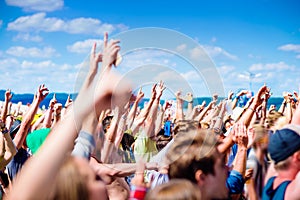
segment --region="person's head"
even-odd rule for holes
[[[255,124],[253,127],[254,135],[255,133],[255,138],[253,146],[255,149],[259,149],[258,148],[264,151],[265,152],[267,152],[268,145],[269,139],[268,131],[267,130],[264,126],[259,124]]]
[[[103,182],[97,179],[97,177],[95,173],[89,165],[87,160],[82,158],[72,157],[70,156],[65,162],[59,171],[55,181],[54,187],[50,193],[50,199],[55,199],[59,200],[70,199],[74,200],[87,199],[91,200],[96,199],[107,199],[107,193],[106,188]]]
[[[202,130],[198,129],[197,124],[186,122],[180,130],[174,142],[170,147],[166,155],[166,161],[169,165],[168,176],[172,179],[176,178],[183,179],[187,179],[198,185],[204,198],[228,198],[228,190],[226,186],[227,168],[225,165],[225,157],[219,153],[216,147],[217,141],[213,132],[209,130]]]
[[[271,128],[275,126],[278,119],[284,116],[283,115],[283,114],[279,112],[274,109],[273,109],[269,111],[267,116],[266,123],[266,127]]]
[[[131,146],[135,141],[134,137],[131,135],[125,132],[123,136],[121,142],[122,148],[125,152],[125,150],[129,150],[129,149]]]
[[[280,170],[287,170],[292,166],[294,166],[300,170],[300,126],[298,125],[293,125],[289,124],[282,129],[278,130],[270,137],[268,149],[270,156],[274,163],[275,169]]]
[[[102,125],[104,133],[106,133],[110,126],[113,116],[108,116],[104,118],[102,122]]]
[[[234,124],[234,120],[230,117],[224,121],[224,130],[223,131],[224,133],[229,130],[229,128],[233,126]]]
[[[156,187],[148,192],[145,198],[145,200],[200,200],[201,198],[201,193],[196,184],[195,184],[188,180],[182,179],[173,179],[166,183],[160,185]]]

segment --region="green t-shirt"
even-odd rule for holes
[[[50,132],[51,129],[49,128],[42,128],[44,129],[39,129],[32,132],[27,135],[26,140],[28,148],[30,149],[33,154],[35,154],[43,143]]]

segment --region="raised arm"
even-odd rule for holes
[[[263,97],[262,97],[264,94],[269,92],[267,86],[262,86],[259,90],[257,94],[255,96],[253,101],[250,105],[246,110],[238,121],[242,123],[246,126],[246,128],[248,127],[254,114],[255,113],[258,106],[262,104],[263,100]]]
[[[57,102],[55,94],[54,94],[52,99],[50,100],[49,107],[45,114],[45,118],[43,123],[43,127],[46,128],[50,128],[52,124],[52,115],[54,111],[54,107]]]
[[[137,95],[135,100],[132,106],[132,108],[131,108],[127,118],[127,123],[126,121],[128,128],[131,128],[133,124],[135,118],[138,105],[138,104],[144,96],[144,93],[142,92],[142,88],[140,88]]]
[[[0,168],[1,170],[10,162],[14,155],[15,156],[17,152],[17,151],[12,141],[11,137],[7,128],[6,127],[0,130],[0,139],[2,147],[0,147],[3,152],[2,154],[1,152],[0,163]]]
[[[1,120],[4,124],[6,120],[6,117],[8,109],[9,102],[10,102],[12,98],[12,94],[10,89],[8,89],[7,91],[6,89],[5,95],[5,99],[2,112],[1,115]]]
[[[176,95],[176,113],[175,115],[176,121],[179,121],[184,119],[183,106],[183,101],[181,97],[181,91],[177,91],[175,95]]]
[[[188,105],[186,115],[187,117],[185,118],[190,118],[191,114],[192,116],[193,108],[193,95],[190,91],[188,94],[187,92],[186,98],[185,98],[188,103]]]
[[[244,178],[245,176],[246,164],[247,156],[247,152],[248,138],[246,126],[241,123],[237,123],[234,127],[234,133],[236,137],[236,141],[238,148],[237,153],[235,159],[233,170],[237,171],[241,173]]]
[[[32,103],[29,109],[21,123],[20,128],[17,133],[13,141],[14,141],[15,145],[16,145],[17,149],[21,148],[25,140],[32,122],[37,111],[39,105],[49,93],[48,88],[47,89],[44,85],[40,85],[38,89],[36,97]]]
[[[137,130],[144,122],[148,116],[153,103],[156,97],[156,88],[157,84],[154,84],[152,87],[152,92],[150,100],[144,109],[142,109],[141,113],[137,116],[133,124],[132,129],[133,134],[135,135]]]
[[[148,136],[151,137],[155,136],[155,122],[157,118],[158,106],[159,108],[160,103],[160,99],[165,89],[164,83],[161,81],[156,88],[156,97],[150,110],[148,117],[147,117],[145,130]]]

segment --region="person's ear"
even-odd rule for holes
[[[195,178],[197,182],[198,185],[200,186],[204,185],[206,176],[203,172],[203,171],[199,169],[200,170],[197,170],[195,174]]]
[[[299,151],[295,153],[294,154],[295,161],[296,161],[300,162],[300,151]]]

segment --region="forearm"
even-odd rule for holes
[[[236,107],[238,100],[238,98],[234,98],[234,100],[232,102],[232,110]]]
[[[225,108],[226,110],[225,106],[225,102],[223,102],[222,106],[221,104],[221,109],[218,116],[217,115],[216,122],[213,127],[216,131],[217,128],[217,130],[221,130],[223,122],[223,118],[225,113]]]
[[[50,128],[52,124],[52,118],[53,110],[54,109],[50,108],[46,111],[44,118],[43,125],[44,128]]]
[[[192,115],[193,111],[193,100],[192,102],[188,102],[188,105],[186,115],[189,119],[191,115]]]
[[[5,124],[7,114],[8,106],[9,102],[6,98],[3,106],[3,109],[1,114],[1,118],[2,122],[4,122]]]
[[[155,123],[155,135],[157,135],[160,131],[162,127],[162,123],[164,115],[164,111],[163,110],[159,110],[157,114],[157,117]]]
[[[131,128],[133,124],[135,118],[138,105],[138,101],[136,100],[133,104],[131,109],[130,110],[129,114],[128,114],[126,123],[127,123],[128,128]]]
[[[300,125],[300,105],[298,105],[292,118],[291,124]]]
[[[152,96],[146,107],[143,109],[142,110],[139,116],[138,117],[144,120],[146,119],[149,113],[153,103],[155,99],[156,98]]]
[[[31,124],[32,120],[33,120],[38,108],[39,102],[38,100],[34,100],[34,101],[31,106],[24,119],[22,120],[20,128],[17,133],[13,141],[14,141],[15,145],[16,145],[17,149],[21,148],[24,142]]]
[[[176,120],[177,121],[179,121],[184,119],[183,106],[183,101],[181,99],[177,98],[176,111],[176,116],[175,114]]]
[[[160,98],[158,98],[160,97],[156,98],[153,104],[148,117],[147,123],[150,123],[146,125],[150,128],[149,129],[147,132],[147,135],[150,137],[154,136],[156,132],[155,131],[155,124],[157,117],[158,107],[160,102]]]
[[[232,139],[232,133],[229,134],[231,135],[229,135],[224,139],[222,143],[217,146],[219,152],[222,153],[226,153],[227,151],[228,150],[232,147],[234,143]]]
[[[286,108],[286,116],[285,114],[287,122],[290,123],[292,118],[292,111],[291,104],[292,103],[288,102]]]
[[[256,111],[256,109],[258,105],[257,106],[254,102],[249,106],[250,107],[246,109],[239,120],[238,121],[243,123],[246,127],[246,129],[249,125],[253,116]]]
[[[208,106],[207,107],[203,109],[203,112],[202,110],[198,117],[199,118],[199,122],[201,122],[206,114],[211,108],[210,105]]]
[[[118,148],[122,140],[124,133],[126,129],[126,121],[127,117],[125,112],[121,117],[119,121],[117,131],[115,143],[116,148]]]
[[[12,141],[11,137],[10,137],[9,133],[7,133],[2,136],[4,136],[5,148],[4,160],[1,163],[0,169],[2,169],[2,167],[5,167],[11,160],[16,154],[17,152],[17,150],[15,146]]]
[[[285,110],[286,105],[287,103],[285,99],[284,99],[278,111],[279,112],[283,114]]]
[[[233,169],[233,170],[237,171],[241,173],[244,178],[245,174],[246,167],[247,153],[247,147],[239,145],[238,144],[238,149],[235,159],[235,163]]]

